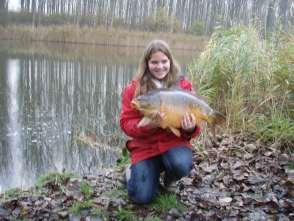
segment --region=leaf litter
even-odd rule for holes
[[[186,210],[180,212],[176,208],[163,212],[158,212],[152,207],[147,205],[141,206],[134,204],[128,199],[123,182],[123,169],[102,170],[100,175],[83,177],[82,179],[72,178],[62,185],[57,186],[50,182],[45,184],[39,192],[24,192],[8,199],[4,194],[0,194],[0,220],[22,219],[37,220],[119,220],[118,212],[123,208],[131,210],[138,220],[143,220],[150,215],[159,217],[163,220],[248,220],[281,220],[285,221],[294,220],[294,167],[293,146],[285,148],[280,144],[266,144],[261,141],[239,135],[231,136],[225,135],[218,138],[216,142],[206,144],[204,150],[200,151],[194,150],[194,164],[190,175],[177,182],[177,189],[172,193],[177,195],[179,201],[185,205]],[[77,202],[81,202],[90,199],[92,209],[84,208],[80,214],[76,215],[71,212],[70,208]],[[81,192],[81,186],[86,181],[93,190],[88,199]],[[101,219],[93,218],[93,209],[103,209],[108,213],[107,218],[99,215]]]

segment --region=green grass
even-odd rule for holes
[[[285,144],[285,143],[294,144],[294,121],[283,117],[282,116],[278,116],[272,115],[271,118],[267,118],[263,115],[260,116],[256,118],[256,131],[255,133],[265,140],[270,140],[274,142],[281,142]]]
[[[83,195],[85,199],[89,199],[92,195],[94,192],[93,188],[86,182],[84,181],[82,181],[81,185],[80,190]]]
[[[20,198],[20,197],[24,197],[32,195],[37,195],[37,193],[34,193],[33,189],[25,190],[24,190],[20,188],[12,188],[10,189],[5,191],[4,193],[0,194],[0,203],[3,202],[13,199]]]
[[[81,213],[82,210],[91,210],[93,207],[93,202],[90,200],[86,200],[81,202],[76,202],[71,206],[70,211],[70,212],[74,214],[78,214]]]
[[[159,213],[161,213],[168,212],[170,209],[175,208],[182,212],[186,209],[184,205],[180,202],[178,200],[175,194],[162,194],[155,198],[151,205],[151,207]]]
[[[128,150],[125,147],[122,151],[121,158],[119,159],[118,160],[116,165],[118,169],[124,169],[129,163],[130,165],[130,158]]]
[[[136,221],[137,219],[135,215],[134,216],[134,212],[128,209],[122,208],[118,208],[120,209],[116,212],[116,216],[119,221]]]
[[[41,176],[37,179],[36,186],[38,188],[39,188],[43,187],[49,183],[53,186],[57,188],[62,186],[66,185],[70,178],[74,177],[74,175],[70,173],[66,173],[52,172],[50,173],[46,174],[48,175]]]
[[[128,194],[126,189],[124,188],[116,188],[118,189],[113,189],[112,191],[104,193],[107,196],[111,198],[117,198],[128,199]]]
[[[287,166],[288,166],[289,171],[290,170],[294,170],[294,161],[290,161]]]
[[[5,198],[15,198],[21,196],[23,194],[21,189],[19,188],[12,188],[12,189],[5,191],[4,194]]]

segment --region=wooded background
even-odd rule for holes
[[[190,32],[198,34],[209,34],[217,27],[229,27],[240,24],[248,26],[255,26],[264,33],[276,30],[286,30],[293,29],[294,19],[294,0],[143,0],[42,0],[20,0],[20,12],[17,20],[16,13],[8,13],[8,0],[0,0],[1,18],[2,24],[11,22],[24,23],[30,23],[34,25],[61,24],[68,23],[73,24],[94,26],[101,25],[108,27],[122,26],[131,29],[137,29],[151,31],[167,31],[176,32],[181,31]]]

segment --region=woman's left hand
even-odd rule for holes
[[[182,129],[189,133],[193,132],[195,130],[196,124],[196,120],[193,114],[186,112],[185,115],[184,115],[181,123]]]

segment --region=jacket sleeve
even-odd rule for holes
[[[138,128],[137,126],[139,122],[142,118],[142,115],[136,110],[131,106],[131,102],[134,96],[134,93],[135,89],[134,85],[129,85],[123,90],[122,97],[122,101],[120,117],[120,126],[127,136],[135,138],[144,138],[149,136],[155,133],[158,129],[156,128],[150,128],[147,126]]]
[[[200,135],[201,131],[200,127],[196,126],[194,130],[194,131],[189,133],[182,129],[180,130],[181,134],[181,135],[184,139],[189,140],[196,137]],[[189,91],[194,94],[196,95],[197,94],[193,89],[192,83],[184,78],[180,81],[180,84],[179,82],[181,88],[185,90]]]

